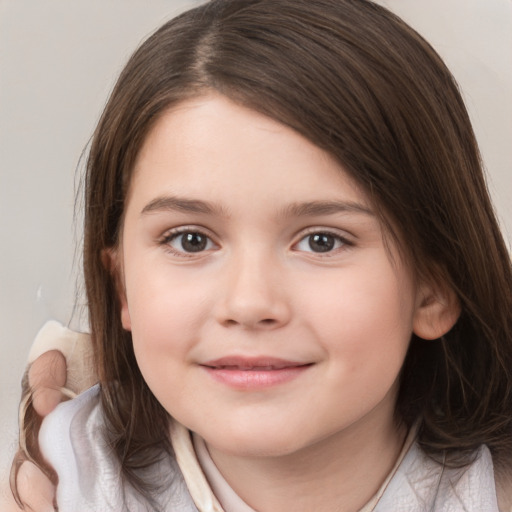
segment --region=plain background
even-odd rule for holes
[[[75,248],[81,232],[73,220],[76,172],[81,153],[90,137],[115,78],[133,50],[153,30],[186,7],[201,3],[194,0],[37,0],[0,0],[0,394],[0,482],[5,482],[9,462],[16,449],[17,435],[16,424],[21,378],[29,348],[37,331],[46,320],[53,318],[69,323],[75,302],[77,258]],[[505,235],[510,243],[512,235],[512,0],[379,0],[386,6],[400,15],[430,41],[445,60],[460,84],[475,128],[489,176],[489,184]],[[75,314],[74,327],[81,326]]]

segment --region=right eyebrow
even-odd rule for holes
[[[210,214],[214,214],[222,216],[227,216],[225,210],[219,206],[209,202],[201,200],[191,199],[175,196],[160,196],[151,201],[142,209],[141,214],[170,211],[187,213]]]

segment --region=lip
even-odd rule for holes
[[[283,384],[288,382],[297,378],[309,369],[313,363],[308,363],[265,356],[251,357],[230,356],[208,361],[200,365],[213,379],[230,387],[242,390],[254,390],[266,388]]]

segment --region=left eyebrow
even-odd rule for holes
[[[349,201],[311,201],[313,202],[293,203],[284,208],[281,213],[284,218],[295,216],[301,217],[306,216],[313,216],[330,215],[342,213],[354,213],[363,214],[371,216],[375,216],[372,210],[362,204]]]

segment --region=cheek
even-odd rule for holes
[[[361,382],[373,380],[371,376],[389,373],[389,379],[394,380],[402,365],[411,336],[414,311],[414,291],[408,280],[388,265],[376,265],[358,268],[354,267],[350,272],[343,272],[335,279],[318,280],[307,291],[304,286],[296,295],[311,298],[303,303],[304,317],[309,323],[308,327],[325,350],[338,373],[352,376]]]
[[[180,403],[181,397],[190,394],[188,390],[183,388],[186,378],[184,362],[187,358],[194,339],[192,326],[198,321],[190,314],[194,309],[189,306],[197,301],[197,297],[188,290],[181,293],[161,280],[153,283],[150,279],[143,281],[143,286],[133,286],[131,295],[128,287],[128,303],[130,310],[133,346],[137,363],[145,381],[158,400],[171,415],[173,411],[172,406]]]
[[[128,306],[133,324],[142,326],[146,329],[155,330],[159,327],[168,330],[180,330],[188,325],[193,326],[201,315],[201,308],[209,294],[202,275],[195,275],[189,271],[175,269],[160,258],[142,262],[139,266],[133,264],[131,269],[127,269],[126,289]]]
[[[178,273],[172,273],[164,266],[147,264],[131,270],[126,281],[127,305],[129,311],[134,349],[142,373],[147,375],[146,369],[157,370],[160,366],[172,364],[173,360],[181,360],[195,341],[195,334],[205,320],[205,312],[209,310],[204,288],[198,283],[192,286],[185,284]]]

